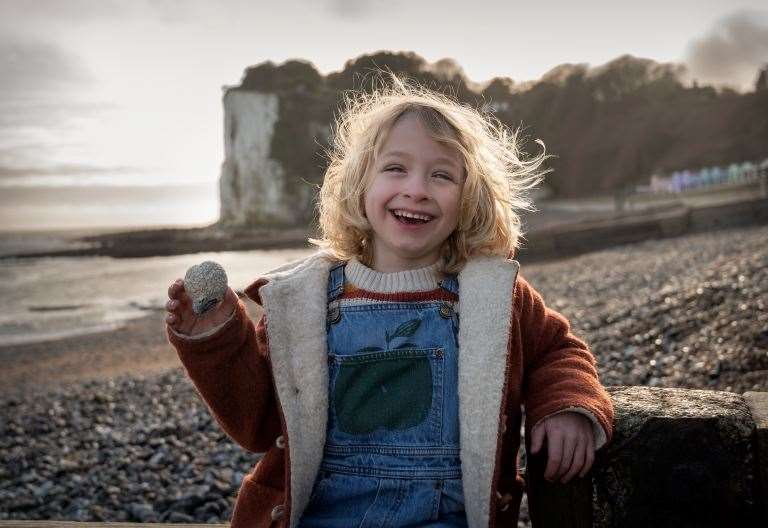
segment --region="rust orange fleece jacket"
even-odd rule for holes
[[[241,485],[231,523],[232,528],[279,526],[296,527],[309,496],[322,455],[327,415],[327,368],[325,344],[326,288],[328,271],[335,260],[323,252],[283,267],[253,282],[244,293],[266,309],[256,325],[249,317],[241,299],[231,319],[211,335],[198,339],[182,337],[167,327],[168,341],[175,347],[188,374],[218,423],[235,442],[251,452],[265,453]],[[540,294],[518,273],[519,263],[502,257],[479,257],[470,261],[459,275],[459,298],[461,304],[459,386],[462,473],[469,526],[516,526],[524,483],[516,467],[523,405],[525,409],[527,431],[546,416],[565,410],[578,410],[592,419],[598,449],[611,440],[614,407],[598,379],[595,360],[585,343],[571,333],[569,322],[560,314],[546,306]]]

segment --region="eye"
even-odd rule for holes
[[[444,172],[437,172],[439,173],[434,173],[433,176],[451,181],[453,181],[453,177],[449,174]]]
[[[386,172],[391,171],[404,171],[404,170],[401,166],[395,165],[391,165],[384,168],[385,173]]]

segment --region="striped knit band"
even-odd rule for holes
[[[420,291],[431,291],[438,287],[438,283],[441,277],[437,269],[438,263],[417,269],[388,273],[379,272],[368,267],[355,258],[352,258],[345,267],[345,277],[348,282],[360,289],[372,292],[381,293],[413,292]]]

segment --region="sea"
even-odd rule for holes
[[[184,276],[190,266],[209,260],[217,261],[226,270],[229,284],[235,290],[244,288],[266,271],[309,254],[312,249],[287,249],[200,253],[159,257],[116,259],[109,257],[72,257],[0,258],[0,296],[2,303],[0,310],[0,348],[62,339],[68,337],[107,331],[118,329],[132,319],[143,317],[158,310],[164,311],[168,288],[173,281]]]

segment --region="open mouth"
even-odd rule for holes
[[[425,224],[431,221],[434,217],[429,215],[413,213],[408,212],[400,210],[391,210],[390,212],[397,221],[404,224],[415,225],[421,224]]]

